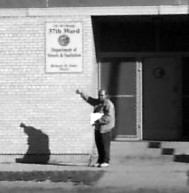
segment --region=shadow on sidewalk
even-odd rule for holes
[[[20,127],[24,129],[24,133],[28,136],[28,149],[26,153],[23,157],[24,158],[18,158],[15,160],[17,164],[18,163],[23,163],[48,164],[48,163],[50,156],[49,143],[49,139],[48,135],[47,135],[40,130],[35,128],[31,126],[27,126],[21,122]]]

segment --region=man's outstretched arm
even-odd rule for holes
[[[95,106],[97,103],[97,99],[95,99],[82,92],[81,90],[77,89],[76,92],[76,94],[80,94],[81,98],[82,98],[88,103],[93,106]]]

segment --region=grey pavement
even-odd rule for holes
[[[171,159],[166,159],[162,157],[159,158],[155,157],[127,157],[124,153],[120,154],[112,152],[112,157],[110,166],[106,168],[97,168],[85,166],[72,166],[50,165],[27,164],[13,163],[0,163],[0,172],[5,172],[10,171],[14,172],[49,171],[88,171],[92,172],[99,171],[104,171],[104,173],[95,184],[91,185],[84,185],[80,184],[76,185],[71,182],[57,182],[57,183],[49,181],[40,182],[30,181],[25,182],[21,181],[0,181],[0,190],[4,190],[5,193],[14,189],[14,192],[23,192],[19,190],[21,189],[28,190],[28,192],[32,192],[32,190],[36,192],[51,192],[52,189],[54,193],[55,192],[61,192],[64,190],[72,192],[117,192],[185,192],[189,192],[189,179],[188,175],[189,167],[189,163],[175,162]]]

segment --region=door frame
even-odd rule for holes
[[[117,141],[137,141],[142,140],[143,136],[142,135],[142,125],[143,127],[142,119],[143,121],[142,113],[143,115],[142,108],[142,102],[143,104],[142,97],[142,63],[137,58],[133,57],[125,57],[115,56],[113,57],[103,57],[98,63],[98,89],[102,88],[101,87],[101,68],[102,62],[112,60],[118,60],[124,62],[125,62],[132,58],[132,59],[136,61],[136,135],[127,135],[121,136],[119,135],[120,136],[114,139]]]
[[[125,136],[125,138],[120,138],[115,140],[128,141],[138,141],[143,140],[143,131],[144,133],[143,126],[143,68],[142,59],[146,57],[169,57],[173,56],[181,59],[183,57],[189,57],[189,53],[187,52],[183,53],[179,52],[173,52],[175,53],[169,52],[161,53],[145,52],[137,53],[135,52],[131,53],[119,52],[121,53],[113,52],[101,52],[97,54],[99,59],[97,63],[98,67],[98,89],[100,89],[101,83],[101,61],[110,59],[115,58],[123,60],[124,59],[131,58],[135,58],[136,60],[136,86],[136,118],[137,122],[136,123],[136,127],[137,135],[131,136]]]

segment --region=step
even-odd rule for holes
[[[132,158],[136,157],[145,158],[149,157],[154,158],[160,157],[161,153],[161,149],[159,148],[148,148],[148,142],[114,142],[111,144],[111,148],[112,156],[117,157],[123,157]]]
[[[175,149],[174,153],[175,155],[180,154],[189,154],[189,142],[168,142],[164,141],[160,143],[162,143],[162,148],[173,148]]]
[[[133,142],[129,141],[124,141],[120,142],[112,142],[111,144],[111,148],[112,156],[117,157],[137,158],[153,158],[174,160],[174,156],[179,155],[189,155],[189,142],[181,142],[173,141],[175,142],[163,141],[137,141]]]

